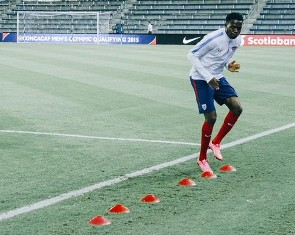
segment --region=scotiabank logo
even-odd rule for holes
[[[243,40],[242,45],[245,46],[295,46],[295,35],[243,35]]]

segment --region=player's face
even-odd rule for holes
[[[226,32],[229,38],[232,39],[236,38],[240,33],[242,28],[242,21],[234,20],[230,21],[230,22],[226,24]]]

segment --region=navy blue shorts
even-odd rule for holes
[[[219,79],[219,90],[214,90],[216,89],[211,88],[207,82],[203,80],[194,80],[190,78],[196,97],[196,100],[198,104],[199,113],[208,113],[214,111],[215,111],[214,100],[220,105],[223,105],[226,99],[230,97],[236,97],[238,96],[236,92],[233,87],[229,84],[225,77],[223,77]]]

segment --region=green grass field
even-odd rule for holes
[[[237,53],[235,59],[242,64],[240,73],[224,73],[238,92],[244,111],[237,124],[224,141],[228,146],[223,152],[225,162],[219,162],[209,154],[211,166],[217,175],[218,179],[205,179],[200,177],[200,171],[195,160],[199,151],[200,133],[204,117],[198,114],[194,94],[188,78],[189,65],[186,56],[190,46],[138,46],[14,44],[2,43],[0,63],[0,119],[0,235],[129,234],[250,234],[295,234],[295,176],[295,154],[294,141],[295,137],[294,48],[264,47],[243,47]],[[107,226],[93,226],[88,224],[89,219],[101,214],[113,223]],[[129,214],[113,214],[107,211],[118,202],[130,208]],[[155,194],[161,201],[156,204],[144,204],[139,200],[147,194]],[[218,120],[214,129],[215,134],[227,112],[226,107],[217,106]],[[186,177],[190,177],[198,184],[193,187],[180,187],[177,182]],[[223,173],[218,170],[223,164],[230,164],[237,168],[236,172]],[[169,166],[164,164],[193,154],[194,158]],[[140,170],[145,170],[157,165],[162,167],[156,170],[137,176]],[[256,137],[240,143],[234,141],[245,140],[250,136]],[[280,127],[286,127],[279,131],[272,131]],[[83,195],[79,189],[87,189]],[[270,130],[269,134],[258,135]],[[87,188],[94,185],[97,189]],[[72,198],[68,193],[73,192]]]

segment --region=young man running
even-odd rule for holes
[[[205,120],[202,127],[201,138],[201,143],[200,154],[197,163],[203,172],[213,172],[208,162],[207,153],[208,146],[211,149],[215,157],[219,160],[223,159],[220,150],[220,145],[222,140],[235,124],[237,120],[242,112],[242,108],[235,90],[228,82],[222,74],[225,67],[232,72],[238,72],[241,66],[232,59],[235,52],[241,44],[242,40],[240,34],[242,28],[243,16],[239,13],[231,13],[226,16],[225,27],[214,31],[208,34],[189,51],[188,57],[192,65],[190,72],[190,78],[195,94],[200,114],[204,114]],[[214,104],[214,100],[220,105],[225,104],[229,110],[219,131],[215,138],[210,143],[212,131],[217,117],[216,110]]]

